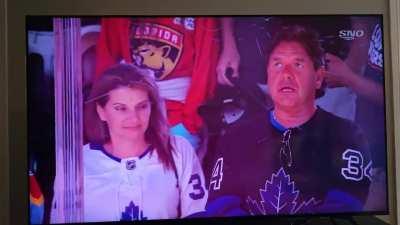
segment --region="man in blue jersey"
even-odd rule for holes
[[[268,86],[274,105],[272,109],[260,112],[258,115],[244,116],[236,122],[227,126],[219,139],[215,156],[213,161],[214,165],[212,171],[204,171],[210,175],[207,209],[210,216],[255,215],[289,215],[293,214],[362,212],[370,183],[372,162],[368,151],[367,142],[359,128],[353,123],[327,112],[316,106],[315,99],[323,95],[324,65],[324,54],[318,42],[318,34],[301,26],[290,26],[282,29],[276,36],[271,46],[267,60]]]

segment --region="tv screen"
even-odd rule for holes
[[[29,196],[30,224],[140,221],[177,222],[241,220],[367,214],[388,214],[387,176],[382,15],[342,15],[274,16],[176,16],[70,17],[26,16],[28,114]]]

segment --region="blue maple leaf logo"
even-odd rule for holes
[[[129,221],[144,220],[148,220],[146,219],[148,218],[143,216],[143,211],[141,210],[139,210],[139,206],[137,206],[131,201],[128,206],[125,207],[125,211],[122,213],[120,221]]]
[[[278,172],[272,174],[271,180],[267,180],[264,189],[260,189],[261,202],[258,202],[250,197],[247,198],[247,202],[249,207],[249,210],[252,215],[259,215],[284,214],[307,213],[311,213],[315,210],[315,206],[320,203],[314,198],[298,203],[297,200],[299,196],[299,192],[300,191],[296,190],[295,183],[290,179],[290,175],[286,174],[283,168],[280,168]]]

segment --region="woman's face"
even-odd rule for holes
[[[149,121],[151,112],[151,105],[148,93],[144,90],[139,88],[122,87],[109,91],[109,99],[103,108],[97,104],[97,111],[100,119],[108,124],[110,136],[112,138],[126,138],[130,139],[143,138],[146,131],[149,125]]]

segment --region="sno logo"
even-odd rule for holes
[[[249,195],[247,199],[247,202],[249,209],[251,215],[273,215],[280,214],[287,215],[311,213],[315,213],[318,206],[321,202],[317,200],[313,197],[305,201],[299,200],[300,191],[296,189],[295,184],[291,179],[289,175],[285,173],[284,169],[282,167],[278,172],[272,174],[271,180],[267,180],[265,184],[265,189],[260,189],[260,201],[253,200]]]
[[[357,38],[363,37],[365,33],[363,30],[340,30],[339,33],[339,37],[345,40],[355,40]]]
[[[143,220],[147,220],[147,217],[144,216],[142,210],[139,210],[139,206],[137,206],[131,201],[129,205],[125,207],[125,211],[123,212],[122,213],[120,221],[132,221]]]

